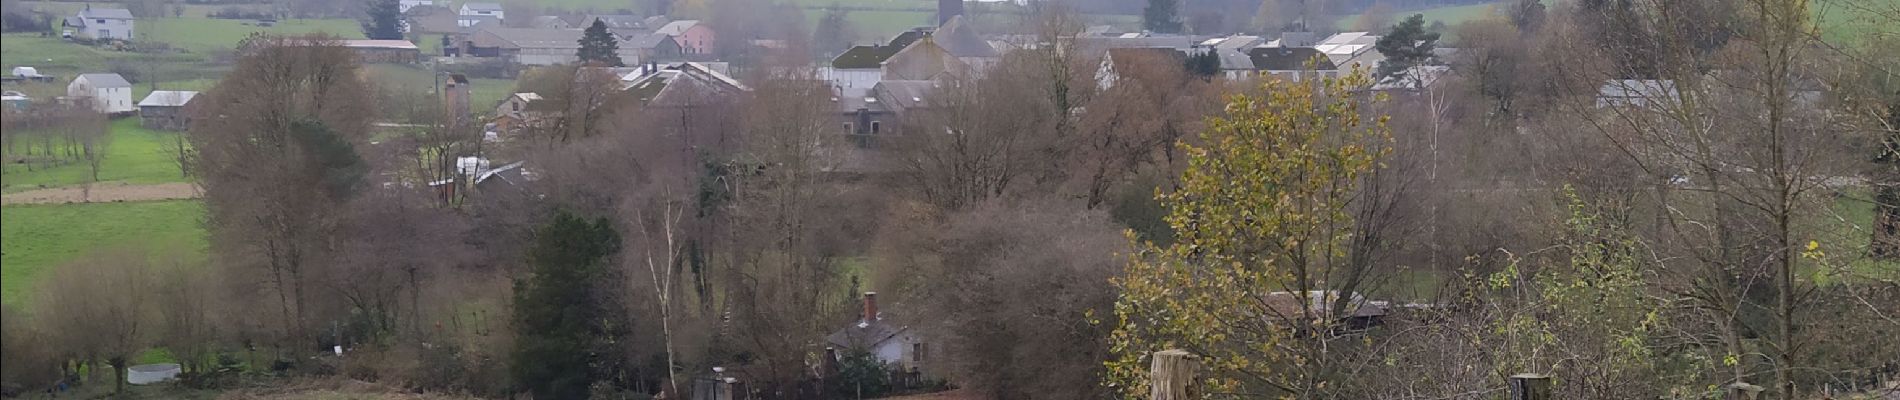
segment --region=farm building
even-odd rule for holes
[[[352,50],[362,63],[417,63],[421,57],[419,48],[414,44],[405,40],[342,40],[341,45]]]
[[[135,18],[127,9],[119,8],[101,8],[95,9],[88,6],[73,17],[66,18],[63,22],[65,28],[64,35],[72,37],[95,40],[132,40],[135,32]]]
[[[519,65],[554,65],[574,62],[578,60],[579,40],[581,36],[581,30],[565,29],[531,29],[486,27],[468,36],[463,43],[463,48],[460,54],[464,56],[487,57],[498,57],[508,59]]]
[[[91,106],[95,110],[105,113],[125,113],[138,110],[132,100],[132,84],[121,76],[114,73],[90,73],[78,75],[67,87],[67,97]]]
[[[141,125],[147,129],[180,131],[188,128],[190,120],[189,116],[185,109],[192,99],[198,94],[194,91],[177,91],[162,90],[154,91],[138,103],[140,113]]]

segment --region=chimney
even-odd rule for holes
[[[938,21],[940,26],[949,21],[952,17],[964,15],[964,7],[963,0],[938,0]]]
[[[879,319],[876,301],[876,292],[864,292],[864,299],[863,322],[868,323],[876,321]]]

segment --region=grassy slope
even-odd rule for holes
[[[152,202],[13,206],[0,207],[0,300],[13,305],[24,299],[35,279],[52,267],[80,256],[89,251],[111,246],[146,243],[154,246],[177,247],[203,251],[207,244],[201,221],[205,211],[199,201],[162,201]]]
[[[112,139],[107,148],[108,153],[101,166],[99,179],[103,182],[123,182],[139,184],[178,182],[184,181],[173,156],[166,150],[173,142],[173,137],[178,133],[148,130],[140,127],[138,118],[124,118],[112,122]],[[25,165],[11,164],[4,165],[4,174],[0,174],[0,185],[6,193],[40,188],[76,185],[86,182],[89,168],[82,163],[75,163],[28,171]]]

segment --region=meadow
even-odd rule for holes
[[[39,205],[19,205],[0,207],[0,272],[0,302],[15,304],[27,300],[33,283],[51,268],[96,250],[116,246],[139,245],[182,250],[202,254],[208,242],[201,224],[204,213],[202,202],[192,200],[173,201]]]

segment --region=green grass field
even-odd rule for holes
[[[114,246],[143,244],[186,249],[202,254],[208,244],[201,223],[205,211],[201,202],[189,200],[176,201],[8,206],[0,208],[0,301],[17,305],[28,293],[36,279],[53,267],[99,249]]]
[[[137,28],[140,39],[167,43],[175,48],[183,49],[195,53],[206,53],[235,48],[239,41],[253,33],[290,34],[324,33],[348,39],[359,39],[363,37],[357,22],[348,19],[296,20],[282,20],[270,27],[251,26],[252,21],[203,18],[160,18],[156,19],[139,20]]]
[[[138,118],[124,118],[112,122],[110,143],[100,169],[100,181],[142,184],[180,182],[185,181],[172,154],[168,149],[178,133],[148,130],[140,127]],[[79,161],[68,164],[31,170],[22,164],[6,164],[0,178],[0,191],[13,192],[43,188],[77,185],[87,182],[89,167]]]

